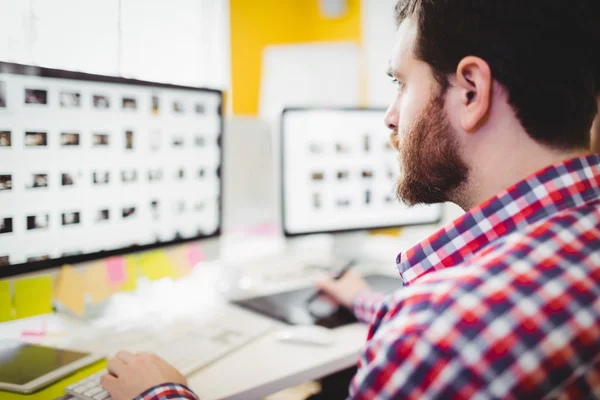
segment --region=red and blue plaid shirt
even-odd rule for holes
[[[360,293],[355,300],[355,314],[363,321],[371,324],[367,343],[359,359],[359,368],[350,388],[350,397],[356,399],[478,399],[507,398],[528,399],[557,398],[572,399],[600,397],[600,154],[574,159],[542,170],[477,207],[398,257],[397,264],[406,287],[387,297],[368,292]],[[142,400],[161,400],[169,397],[153,396],[152,392]],[[180,398],[196,399],[190,394]]]
[[[397,265],[406,287],[379,303],[364,292],[355,302],[356,315],[371,323],[367,344],[359,359],[359,370],[351,386],[351,397],[358,399],[430,399],[531,399],[554,398],[574,399],[600,397],[600,154],[575,159],[544,169],[480,205],[397,258]]]
[[[178,399],[183,400],[198,400],[198,397],[186,386],[174,383],[168,383],[156,386],[144,392],[134,399],[132,400],[174,400]]]

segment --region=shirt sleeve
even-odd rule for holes
[[[401,296],[386,297],[374,314],[370,327],[367,341],[358,360],[358,370],[350,386],[349,394],[351,399],[363,400],[398,399],[419,400],[423,398],[452,398],[452,396],[429,396],[429,386],[451,358],[447,352],[451,350],[445,346],[438,347],[429,343],[424,334],[431,322],[429,304],[424,308],[421,294],[413,288],[413,292],[405,299],[407,292],[404,288]],[[452,340],[451,335],[445,339]],[[473,396],[464,396],[463,398],[470,398]]]
[[[133,400],[165,400],[169,399],[182,400],[200,400],[187,386],[174,383],[165,383],[149,389],[138,396]]]
[[[353,301],[353,311],[357,319],[361,322],[367,324],[371,324],[377,312],[383,304],[385,298],[384,294],[366,289],[359,292],[355,297]]]
[[[370,340],[359,358],[358,370],[350,386],[349,393],[349,398],[355,400],[392,399],[419,399],[422,392],[419,386],[422,382],[415,379],[411,375],[411,369],[418,366],[414,364],[413,347],[418,339],[415,335],[399,336],[393,334],[380,339]],[[408,376],[414,379],[411,383],[407,381]]]

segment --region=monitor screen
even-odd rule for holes
[[[0,210],[0,277],[80,261],[217,235],[221,225],[221,173],[222,95],[220,91],[145,82],[0,63]]]
[[[408,207],[397,200],[395,189],[400,167],[397,153],[389,144],[389,134],[383,123],[385,109],[288,109],[283,112],[281,124],[282,212],[284,234],[288,236],[361,230],[438,222],[442,216],[442,205]]]

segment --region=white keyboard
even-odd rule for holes
[[[188,375],[216,361],[268,332],[273,326],[269,321],[254,321],[250,324],[238,320],[233,321],[229,318],[212,321],[192,324],[182,323],[166,328],[138,327],[122,332],[113,332],[106,335],[102,334],[98,336],[74,343],[74,347],[99,354],[113,355],[120,350],[126,350],[133,353],[142,352],[150,352],[158,355],[174,366],[184,375]],[[65,388],[67,393],[79,399],[88,400],[105,400],[110,398],[107,392],[99,384],[100,377],[107,372],[102,371]]]

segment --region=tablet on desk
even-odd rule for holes
[[[86,366],[102,359],[102,356],[74,351],[29,344],[13,340],[0,340],[0,390],[22,393],[30,393],[40,389]]]
[[[316,325],[328,328],[335,328],[357,322],[356,318],[350,310],[324,301],[316,301],[308,303],[315,293],[315,287],[307,287],[294,290],[270,295],[235,301],[232,303],[247,309],[256,312],[292,325]],[[372,274],[364,277],[370,288],[379,292],[388,294],[402,288],[402,281],[398,278],[377,274]]]

